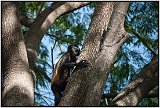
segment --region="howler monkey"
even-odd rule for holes
[[[62,92],[64,91],[68,81],[67,80],[71,73],[69,73],[73,70],[74,66],[82,67],[86,67],[89,63],[85,60],[79,61],[81,62],[76,63],[77,57],[78,57],[80,53],[80,49],[77,47],[73,45],[69,45],[68,48],[67,52],[62,55],[62,56],[56,64],[55,66],[54,73],[52,77],[51,84],[51,89],[53,92],[55,96],[55,106],[57,106],[62,96]]]

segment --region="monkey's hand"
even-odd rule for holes
[[[81,60],[80,62],[76,63],[76,68],[74,68],[74,70],[84,68],[88,66],[89,66],[90,63],[86,60]],[[73,71],[72,74],[73,76],[73,73],[76,71]]]
[[[86,60],[81,60],[78,64],[77,62],[77,66],[80,67],[87,67],[89,64],[90,63]]]

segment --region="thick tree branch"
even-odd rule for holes
[[[103,94],[102,97],[103,98],[108,98],[106,99],[110,98],[114,98],[119,94],[117,93],[111,93],[107,94]],[[146,94],[144,98],[158,98],[159,95],[157,91],[156,93],[148,93],[147,96]]]
[[[21,24],[27,26],[27,27],[31,27],[31,26],[34,21],[34,19],[29,18],[26,16],[21,16],[20,20]],[[61,16],[65,15],[66,14],[70,13],[82,7],[80,5],[79,7],[72,10],[70,10],[60,15]],[[39,15],[41,11],[44,4],[45,3],[43,3],[38,13],[38,15]],[[84,6],[90,4],[88,3],[84,3]],[[58,3],[56,4],[57,6],[61,4],[61,3]],[[50,7],[56,6],[55,5],[55,4],[51,6]],[[65,2],[61,2],[63,3]],[[82,5],[83,7],[83,4]]]
[[[86,5],[90,3],[88,2],[57,2],[55,3],[54,3],[49,7],[45,9],[45,10],[41,12],[39,16],[36,18],[29,31],[27,32],[25,37],[27,38],[25,40],[26,44],[28,53],[28,57],[31,70],[32,69],[34,69],[35,61],[36,59],[39,46],[40,43],[42,38],[49,28],[57,18],[61,15],[70,11]]]
[[[141,72],[138,74],[134,81],[133,81],[123,90],[119,93],[120,94],[116,96],[109,105],[110,106],[136,106],[154,87],[158,85],[159,80],[158,79],[158,55],[156,55],[156,56],[152,58],[151,62],[149,64],[145,65]]]
[[[20,21],[19,17],[19,13],[14,3],[12,2],[2,2],[2,50],[2,64],[3,62],[2,69],[2,82],[3,82],[1,86],[2,86],[2,106],[33,106],[34,102],[34,82],[35,82],[34,78],[34,74],[30,71],[29,67],[28,62],[26,47],[24,42],[24,38],[21,31]]]

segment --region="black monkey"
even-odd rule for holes
[[[57,106],[62,96],[62,92],[64,91],[68,81],[67,80],[70,75],[70,71],[72,71],[74,67],[75,66],[82,67],[86,67],[89,63],[85,60],[79,61],[81,62],[76,63],[77,57],[78,57],[80,53],[80,49],[77,47],[73,45],[69,45],[68,48],[67,52],[62,55],[62,56],[56,64],[55,66],[54,73],[52,77],[51,84],[51,89],[53,92],[55,96],[55,106]]]

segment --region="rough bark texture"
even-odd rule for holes
[[[133,81],[123,90],[115,97],[109,105],[110,106],[136,106],[154,87],[158,85],[159,82],[158,77],[158,55],[154,57],[153,57],[150,63],[144,66],[144,67],[141,71],[137,76],[134,81]]]
[[[112,66],[113,62],[114,64],[114,59],[118,50],[123,43],[124,42],[125,42],[128,36],[124,29],[125,12],[126,13],[128,8],[128,4],[130,3],[125,2],[127,3],[119,2],[121,3],[117,3],[114,7],[114,9],[108,25],[104,30],[103,33],[103,35],[100,47],[99,46],[99,51],[97,55],[98,55],[96,59],[95,60],[93,71],[94,72],[90,73],[90,81],[93,83],[89,84],[89,85],[85,103],[85,105],[99,105],[100,100],[102,95],[101,94],[108,75]]]
[[[25,41],[27,49],[28,58],[29,62],[29,65],[32,70],[34,70],[35,63],[38,51],[39,46],[42,39],[45,34],[49,28],[53,23],[59,16],[72,10],[74,10],[80,7],[87,5],[90,2],[56,2],[50,6],[40,13],[40,14],[35,20],[32,25],[30,29],[26,34],[25,37]]]
[[[18,19],[18,14],[17,10],[15,6],[12,2],[2,2],[2,106],[33,106],[34,100],[34,83],[33,76],[30,70],[29,71],[28,62],[26,48],[24,42],[20,26],[19,17]]]
[[[94,15],[88,31],[87,36],[83,45],[82,53],[81,54],[78,60],[79,61],[83,59],[87,60],[90,62],[90,66],[86,68],[80,69],[75,69],[73,74],[70,78],[62,98],[60,102],[59,106],[98,106],[101,98],[101,93],[104,86],[105,80],[109,72],[113,62],[114,62],[114,58],[119,48],[122,44],[127,38],[127,34],[125,31],[123,26],[124,22],[124,15],[126,12],[128,8],[128,3],[122,3],[124,2],[113,4],[115,3],[109,2],[102,2],[100,3],[96,3],[96,6]]]

